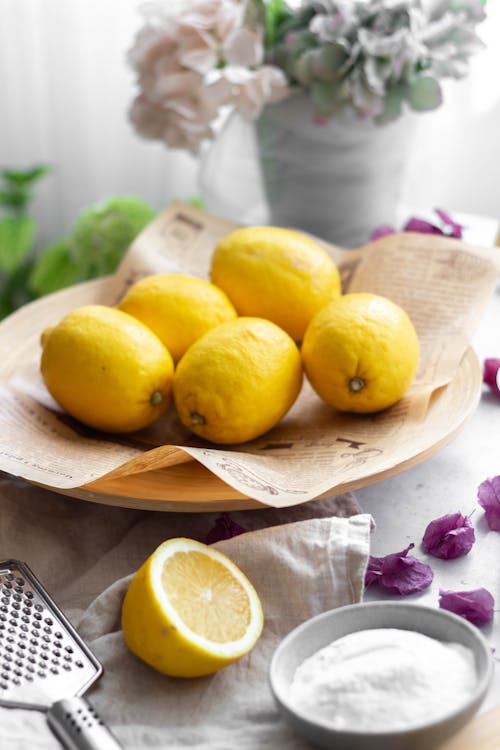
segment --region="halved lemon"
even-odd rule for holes
[[[135,574],[125,596],[122,608],[122,628],[126,644],[134,654],[158,671],[171,676],[184,677],[195,677],[213,673],[239,659],[251,650],[260,636],[263,626],[263,612],[258,594],[243,572],[226,556],[214,548],[188,538],[175,538],[161,544]]]

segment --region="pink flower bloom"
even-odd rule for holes
[[[479,485],[477,496],[479,504],[485,511],[486,522],[491,530],[500,531],[500,475],[484,481]]]
[[[402,595],[409,595],[423,590],[429,586],[433,579],[433,573],[431,567],[413,557],[408,555],[409,550],[415,547],[411,543],[406,549],[396,553],[392,553],[382,557],[376,557],[370,556],[365,577],[366,586],[376,583],[389,591]]]
[[[448,591],[440,590],[439,597],[439,606],[463,617],[467,620],[475,624],[485,624],[492,621],[494,614],[494,599],[490,592],[484,588],[467,591]]]
[[[282,73],[271,66],[263,66],[253,71],[240,67],[230,66],[221,71],[221,77],[218,83],[220,87],[225,86],[227,93],[226,103],[231,103],[240,114],[246,118],[253,119],[259,115],[266,103],[278,101],[288,94],[288,87]]]
[[[425,531],[422,542],[423,548],[426,552],[436,557],[443,559],[451,559],[467,554],[473,546],[475,539],[475,531],[469,518],[459,513],[455,513],[445,515],[434,520],[429,523]]]
[[[245,5],[237,0],[169,0],[169,2],[150,2],[144,6],[145,24],[136,37],[128,58],[137,75],[139,93],[131,107],[130,118],[138,133],[148,138],[160,139],[172,147],[188,149],[197,154],[202,142],[214,137],[214,127],[223,106],[233,106],[246,117],[256,118],[266,103],[277,101],[289,93],[284,73],[274,66],[264,65],[263,29],[243,26]]]
[[[150,101],[144,96],[140,95],[133,101],[129,116],[138,133],[146,138],[162,140],[173,148],[187,149],[193,153],[197,152],[202,141],[213,136],[211,124],[213,116],[213,110],[209,107],[205,96],[189,99],[189,95],[179,96],[170,107]]]
[[[489,386],[491,390],[496,396],[500,397],[500,377],[499,373],[500,367],[500,359],[494,358],[489,358],[484,361],[483,376],[483,382]]]

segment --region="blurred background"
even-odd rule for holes
[[[33,211],[38,222],[38,243],[45,244],[68,232],[80,210],[113,195],[138,195],[158,211],[174,198],[186,198],[198,194],[198,158],[155,142],[140,139],[128,121],[128,109],[136,92],[135,79],[125,56],[141,23],[137,0],[0,0],[0,83],[2,100],[0,118],[0,168],[26,169],[38,164],[50,165],[50,172],[37,183],[33,192]],[[414,210],[440,207],[452,211],[498,217],[500,213],[500,47],[498,40],[500,5],[492,0],[487,3],[488,18],[479,28],[487,47],[472,60],[469,77],[461,81],[444,81],[444,107],[419,116],[403,202]]]

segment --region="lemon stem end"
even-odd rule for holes
[[[206,421],[203,415],[202,415],[197,412],[194,411],[190,413],[191,422],[196,425],[202,425],[206,424]]]
[[[163,401],[163,395],[160,391],[156,391],[154,392],[153,392],[150,398],[150,402],[152,406],[159,406]]]
[[[355,376],[349,380],[349,390],[353,393],[357,393],[361,391],[366,386],[366,382],[362,377]]]

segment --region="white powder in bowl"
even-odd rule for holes
[[[297,669],[293,678],[290,697],[295,707],[313,720],[320,720],[337,729],[374,732],[404,729],[440,718],[460,705],[471,693],[477,680],[473,653],[461,644],[442,642],[417,632],[397,629],[384,628],[358,631],[338,639],[306,659]]]

